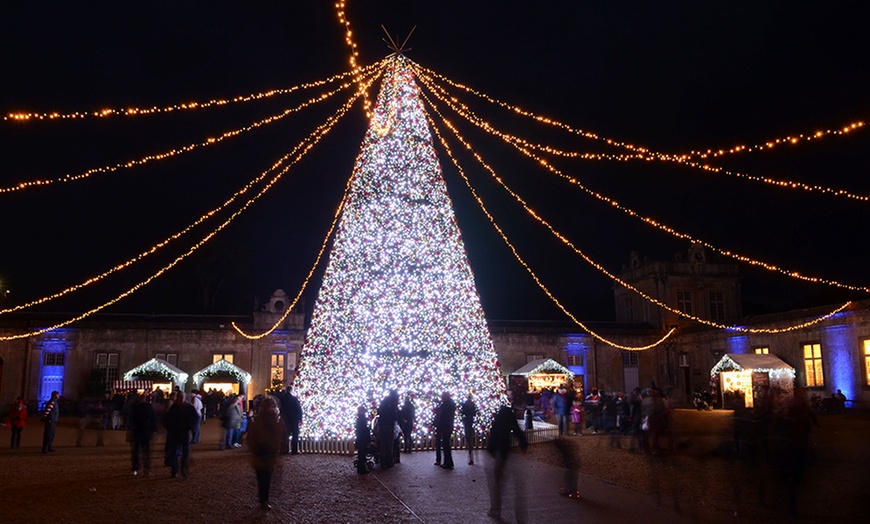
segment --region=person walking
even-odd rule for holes
[[[59,419],[60,410],[59,399],[59,392],[54,390],[51,394],[50,400],[46,404],[40,420],[44,423],[44,429],[42,447],[42,453],[47,453],[54,452],[53,443],[57,423]]]
[[[151,441],[156,429],[156,419],[152,405],[145,400],[145,395],[140,393],[131,407],[128,430],[130,434],[131,446],[131,458],[133,475],[138,476],[140,471],[146,475],[150,475],[151,459]]]
[[[412,395],[413,394],[407,393],[400,412],[401,422],[401,427],[403,435],[403,449],[404,453],[411,453],[413,448],[413,433],[415,425],[415,407],[411,399]]]
[[[187,478],[189,474],[190,456],[190,434],[196,423],[198,415],[192,405],[186,402],[183,392],[177,390],[175,400],[164,416],[163,423],[166,429],[166,460],[171,469],[171,477],[176,479],[179,469],[183,478]]]
[[[443,461],[441,467],[445,469],[454,469],[454,464],[451,449],[451,441],[454,429],[456,406],[449,392],[446,391],[442,393],[442,398],[440,407],[438,427],[439,434],[438,445],[441,450]]]
[[[15,405],[10,410],[8,415],[11,432],[11,449],[20,448],[21,436],[24,428],[26,424],[26,420],[28,415],[26,405],[21,396],[17,397]]]
[[[520,478],[508,468],[509,464],[508,460],[511,448],[511,435],[515,435],[523,452],[527,450],[528,443],[525,434],[520,428],[511,408],[507,406],[502,406],[497,413],[493,420],[487,445],[487,450],[491,460],[491,472],[488,477],[490,492],[490,508],[487,515],[501,522],[501,513],[502,501],[506,483],[512,479],[516,491],[514,504],[517,522],[525,522],[525,491],[520,485]]]
[[[279,408],[275,398],[267,397],[261,402],[259,411],[252,422],[247,432],[246,441],[248,448],[251,452],[251,462],[256,476],[258,492],[258,499],[262,510],[270,510],[269,499],[271,481],[278,457],[287,440],[286,428],[281,418]]]
[[[474,420],[477,414],[478,409],[470,393],[467,398],[460,407],[461,418],[463,426],[465,441],[468,452],[468,465],[474,465],[473,453],[475,437]]]
[[[280,409],[287,432],[290,438],[289,446],[285,445],[282,449],[283,454],[299,455],[298,443],[299,439],[299,429],[303,419],[303,414],[301,405],[298,399],[293,393],[292,386],[288,385],[283,395],[280,400]]]

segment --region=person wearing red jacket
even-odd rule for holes
[[[19,396],[16,401],[16,403],[11,409],[9,413],[9,422],[12,434],[11,439],[11,448],[20,448],[21,436],[23,429],[26,424],[26,420],[28,415],[26,406],[23,399]]]

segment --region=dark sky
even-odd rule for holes
[[[870,117],[870,50],[867,2],[786,2],[368,1],[350,1],[349,13],[364,64],[387,55],[380,24],[402,37],[416,25],[407,56],[421,64],[498,98],[604,136],[665,152],[724,147],[837,127]],[[347,48],[331,2],[219,1],[3,2],[0,8],[0,67],[4,73],[0,112],[90,111],[104,107],[159,106],[260,92],[320,79],[347,69]],[[131,257],[185,226],[269,166],[337,106],[327,103],[236,139],[183,156],[82,181],[0,195],[0,278],[11,291],[8,304],[22,303],[65,288]],[[866,232],[869,203],[783,189],[670,164],[571,160],[557,164],[588,186],[642,213],[713,244],[810,274],[866,285],[870,253]],[[303,163],[210,244],[170,273],[106,311],[176,313],[246,313],[278,287],[295,295],[314,257],[353,164],[367,123],[358,108]],[[3,156],[2,187],[36,178],[51,179],[133,159],[214,136],[301,102],[298,95],[216,109],[157,116],[26,124],[0,123]],[[606,268],[617,272],[635,249],[654,259],[669,259],[689,246],[609,208],[541,170],[511,150],[464,125],[463,132],[505,179],[551,222]],[[441,159],[487,315],[494,319],[563,319],[504,248],[442,153]],[[545,283],[581,318],[612,320],[611,282],[543,233],[468,160],[466,166],[497,218]],[[716,161],[727,169],[870,194],[865,155],[870,149],[870,131]],[[743,267],[747,313],[838,302],[846,296],[835,289],[804,284]],[[45,311],[86,311],[141,280],[181,251],[172,251],[87,291],[39,307]],[[602,145],[561,134],[465,97],[480,113],[516,135],[581,151],[617,152]],[[227,277],[214,303],[205,310],[197,274],[216,263]]]

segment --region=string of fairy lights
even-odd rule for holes
[[[722,255],[750,265],[785,275],[792,278],[812,283],[824,284],[854,291],[870,292],[870,287],[843,283],[835,280],[821,277],[805,275],[798,271],[784,268],[777,265],[725,249],[719,247],[709,242],[680,231],[651,217],[645,216],[634,210],[621,204],[609,197],[589,188],[573,177],[564,173],[542,157],[533,153],[530,147],[525,147],[517,140],[513,140],[507,135],[499,131],[487,122],[473,113],[467,106],[451,96],[440,86],[432,82],[430,77],[417,75],[433,95],[470,123],[498,137],[546,169],[576,186],[591,196],[628,215],[678,238],[700,244],[709,249]]]
[[[3,117],[4,121],[24,123],[34,121],[69,120],[77,120],[89,118],[104,118],[118,116],[137,116],[195,110],[266,99],[276,96],[290,94],[296,91],[316,88],[352,76],[358,84],[362,74],[367,73],[381,66],[377,63],[360,68],[354,64],[352,70],[339,73],[324,79],[300,84],[292,87],[238,96],[226,99],[214,99],[203,102],[195,101],[160,107],[155,106],[148,108],[131,107],[127,108],[107,108],[91,111],[76,111],[68,113],[52,112],[37,113],[29,112],[9,113]]]
[[[106,302],[74,317],[47,327],[0,337],[0,341],[14,340],[35,336],[59,329],[88,317],[114,304],[136,292],[156,279],[174,267],[204,245],[239,216],[276,184],[287,171],[300,160],[319,142],[350,109],[360,95],[358,91],[331,116],[306,137],[294,148],[295,154],[291,153],[286,156],[293,156],[271,179],[267,181],[259,191],[251,197],[227,218],[186,251],[148,277]],[[376,75],[371,78],[371,83],[378,77]]]
[[[336,13],[340,24],[344,26],[345,30],[345,40],[350,52],[349,63],[356,82],[362,94],[364,102],[364,110],[367,117],[371,117],[370,112],[371,103],[367,91],[367,87],[364,87],[360,73],[362,70],[358,64],[359,52],[356,44],[353,38],[350,21],[345,12],[346,0],[338,0],[335,4]]]
[[[701,157],[694,153],[675,155],[653,151],[645,147],[637,146],[611,138],[601,136],[534,113],[494,98],[473,88],[452,80],[434,71],[415,64],[415,71],[418,77],[430,83],[436,78],[454,87],[475,95],[488,102],[502,107],[512,112],[544,124],[559,128],[581,137],[605,142],[607,144],[632,151],[636,155],[605,157],[612,160],[632,160],[637,159],[673,162],[709,172],[788,189],[796,189],[811,192],[818,192],[837,197],[841,197],[864,202],[870,201],[870,195],[857,194],[845,189],[839,189],[791,180],[783,180],[770,177],[747,174],[693,161],[692,158]],[[845,125],[843,128],[768,140],[762,144],[753,146],[737,146],[727,149],[717,149],[724,155],[727,150],[732,154],[770,149],[783,144],[795,145],[802,141],[814,140],[831,135],[845,135],[864,128],[864,122],[858,121]],[[455,97],[451,97],[454,101],[458,101]]]
[[[151,162],[168,159],[204,147],[212,146],[230,138],[234,138],[253,130],[276,122],[290,115],[319,102],[323,102],[338,93],[352,86],[355,82],[346,82],[341,84],[334,90],[317,95],[293,107],[244,127],[233,130],[227,131],[216,137],[211,137],[199,143],[193,143],[167,151],[146,156],[138,159],[130,160],[112,165],[92,168],[78,174],[69,174],[53,179],[40,179],[17,183],[12,186],[0,187],[0,194],[27,189],[46,186],[58,183],[65,183],[83,180],[88,178],[95,174],[110,173],[123,169],[128,169],[144,165]],[[372,69],[368,69],[365,75],[371,75]],[[363,76],[364,81],[369,76]]]
[[[638,295],[650,303],[686,319],[716,328],[739,332],[776,334],[799,330],[827,320],[848,307],[852,302],[847,302],[829,313],[807,321],[781,328],[752,328],[741,326],[724,324],[702,318],[672,307],[624,281],[588,256],[528,205],[526,201],[506,184],[503,180],[460,133],[429,98],[423,94],[423,98],[438,116],[441,122],[450,129],[453,135],[474,157],[499,185],[517,201],[531,217],[548,229],[550,233],[573,251],[594,268],[615,282]],[[454,158],[447,143],[436,128],[436,133],[450,156],[480,207],[503,239],[523,266],[532,274],[535,281],[539,282],[530,268],[519,256],[501,228],[497,225],[463,171]],[[539,285],[558,307],[567,313],[569,317],[595,337],[612,345],[613,343],[605,340],[575,319],[543,285]],[[435,127],[434,121],[429,121]]]

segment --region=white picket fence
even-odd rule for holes
[[[304,453],[350,455],[356,452],[353,438],[300,438],[299,445],[300,451]],[[534,420],[533,429],[524,430],[529,445],[558,439],[558,426]],[[412,447],[413,451],[435,451],[436,445],[434,434],[415,438]],[[465,436],[461,433],[454,433],[450,443],[453,450],[467,449]],[[472,445],[472,449],[485,449],[487,444],[486,434],[475,434]],[[514,446],[518,446],[518,440],[514,436],[513,441]]]

